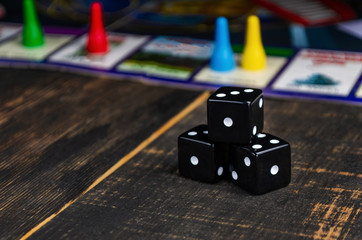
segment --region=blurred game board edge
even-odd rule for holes
[[[39,69],[44,70],[66,72],[88,76],[106,77],[114,80],[127,81],[135,81],[146,84],[180,88],[190,90],[208,90],[213,91],[220,87],[225,86],[214,84],[192,82],[192,78],[189,82],[169,80],[160,78],[143,76],[138,74],[123,73],[115,71],[106,71],[91,69],[84,69],[77,67],[62,66],[44,63],[45,64],[31,63],[17,63],[16,65],[6,62],[0,61],[0,67],[6,67],[30,69]],[[269,86],[263,89],[264,96],[279,99],[297,99],[305,101],[317,100],[318,101],[327,101],[331,102],[358,105],[362,106],[362,98],[354,97],[359,85],[362,85],[362,78],[360,78],[353,92],[347,97],[340,97],[317,94],[306,94],[289,91],[277,91],[270,88]]]
[[[86,66],[79,66],[48,61],[50,57],[75,40],[84,35],[85,31],[75,29],[71,30],[52,28],[44,28],[46,33],[71,34],[73,38],[51,53],[41,61],[36,61],[12,59],[0,59],[0,67],[4,67],[25,68],[51,70],[76,73],[84,75],[105,76],[119,80],[123,79],[139,81],[148,84],[165,85],[175,87],[191,89],[206,89],[213,90],[228,84],[222,83],[217,83],[199,82],[195,81],[195,76],[209,63],[205,60],[201,67],[194,69],[190,76],[185,79],[179,79],[166,76],[159,76],[146,73],[129,72],[116,69],[118,65],[132,57],[135,53],[139,52],[142,48],[157,37],[151,37],[144,43],[140,45],[123,59],[121,59],[109,69],[99,69]],[[266,47],[266,53],[275,56],[284,56],[288,57],[286,62],[268,82],[265,87],[262,87],[266,96],[286,98],[313,99],[342,102],[362,105],[362,98],[361,93],[357,96],[357,92],[360,92],[362,80],[360,74],[357,80],[352,85],[350,92],[345,96],[335,96],[326,94],[322,94],[299,92],[288,90],[274,89],[273,86],[295,59],[298,53],[307,49],[293,49],[273,47]],[[233,45],[235,52],[242,52],[243,45]],[[0,46],[6,39],[0,42]],[[122,33],[114,33],[117,34],[124,34]],[[9,37],[13,38],[14,36]]]
[[[0,67],[5,67],[31,69],[39,69],[44,70],[66,72],[88,76],[106,77],[114,80],[129,81],[137,81],[141,83],[153,85],[159,85],[171,87],[175,87],[190,90],[208,90],[213,91],[220,87],[225,86],[221,84],[216,84],[198,83],[191,80],[186,82],[170,80],[160,78],[143,76],[138,74],[123,73],[115,71],[106,71],[91,69],[84,69],[77,67],[63,66],[45,63],[44,64],[19,62],[15,65],[12,63],[0,61]],[[289,91],[276,91],[268,87],[263,89],[264,95],[268,97],[280,99],[298,99],[308,101],[314,100],[323,101],[339,102],[341,103],[358,105],[362,106],[362,98],[354,97],[352,92],[349,97],[339,97],[316,94],[305,94]],[[362,77],[357,83],[362,84]],[[354,94],[358,87],[357,85]]]

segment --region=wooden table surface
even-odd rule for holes
[[[318,102],[287,99],[265,98],[265,130],[290,142],[292,150],[292,181],[288,187],[260,196],[251,195],[225,180],[215,184],[207,184],[180,177],[177,168],[177,138],[179,134],[201,123],[206,123],[206,102],[209,92],[148,85],[125,80],[118,81],[104,78],[49,71],[1,68],[0,73],[0,239],[240,239],[362,239],[361,197],[362,189],[362,107],[328,102]]]

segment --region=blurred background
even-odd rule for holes
[[[144,0],[123,0],[117,1],[101,0],[104,10],[104,19],[108,30],[122,32],[157,35],[171,35],[196,37],[206,39],[213,39],[215,19],[219,16],[224,16],[229,19],[231,38],[232,42],[243,44],[244,38],[245,18],[251,14],[257,14],[261,20],[262,34],[264,45],[269,46],[292,47],[306,47],[324,49],[362,51],[362,4],[361,0],[328,1],[324,0],[318,1],[308,0],[304,1],[292,0],[169,0],[148,1]],[[45,26],[53,26],[79,28],[87,28],[89,20],[89,6],[94,1],[88,0],[35,0],[41,23]],[[22,23],[22,1],[6,0],[0,0],[0,21]],[[325,17],[321,21],[316,19]]]

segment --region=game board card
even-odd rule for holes
[[[21,26],[11,25],[6,25],[0,24],[0,41],[1,41],[17,33],[21,30]]]
[[[87,35],[84,35],[79,38],[66,46],[59,51],[52,55],[49,59],[50,62],[57,62],[66,64],[83,66],[101,69],[108,69],[112,68],[115,64],[128,55],[146,41],[150,37],[146,36],[141,36],[125,34],[108,33],[108,37],[109,45],[110,49],[108,53],[102,56],[95,58],[87,53],[85,46],[87,37]]]
[[[149,43],[145,45],[142,49],[122,63],[116,69],[123,72],[130,72],[144,74],[149,76],[173,78],[175,79],[184,81],[188,79],[194,71],[200,67],[210,58],[213,45],[211,41],[177,37],[169,37],[161,36],[156,38]]]
[[[241,63],[237,63],[238,67],[233,70],[229,72],[218,72],[211,70],[209,66],[204,67],[194,78],[196,82],[213,83],[219,85],[223,85],[244,86],[258,88],[264,88],[278,72],[284,65],[287,59],[283,57],[275,57],[267,56],[267,66],[264,70],[258,71],[249,71],[245,70],[240,67]],[[241,58],[238,54],[234,56],[237,60]]]
[[[297,54],[297,55],[272,86],[273,89],[309,93],[321,94],[339,96],[348,96],[351,90],[361,75],[362,67],[362,53],[352,52],[331,51],[304,49]]]
[[[29,48],[22,46],[21,39],[20,35],[15,38],[8,39],[0,45],[0,59],[7,59],[24,60],[37,61],[41,61],[47,57],[51,53],[61,46],[66,43],[73,38],[73,35],[53,34],[46,34],[45,38],[45,42],[43,46],[34,48]]]

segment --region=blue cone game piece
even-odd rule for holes
[[[220,17],[216,19],[215,36],[215,43],[213,51],[210,62],[210,67],[212,70],[221,72],[233,70],[235,68],[235,64],[234,55],[231,46],[229,36],[228,24],[228,20],[224,17]]]

